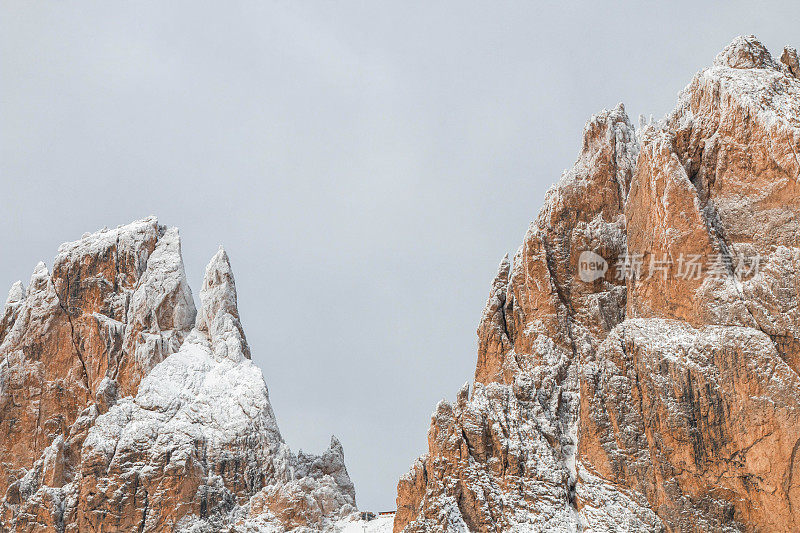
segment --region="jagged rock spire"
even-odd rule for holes
[[[8,330],[13,325],[19,310],[23,303],[26,295],[24,287],[21,281],[17,281],[12,286],[9,292],[2,314],[0,314],[0,344],[2,344]]]
[[[196,328],[207,335],[212,345],[213,352],[219,357],[231,359],[235,361],[244,358],[250,359],[250,352],[240,320],[237,301],[237,295],[233,273],[228,256],[221,245],[219,251],[214,255],[206,268],[202,289],[200,293],[201,307]]]
[[[738,36],[724,49],[717,55],[714,61],[714,66],[726,66],[739,69],[760,68],[778,68],[767,48],[753,35],[747,36]]]
[[[7,306],[21,302],[25,297],[25,291],[24,286],[21,281],[16,281],[12,286],[9,291],[8,296],[6,302],[6,306]]]
[[[51,270],[39,262],[26,291],[21,282],[13,285],[0,320],[0,531],[23,531],[33,527],[49,531],[97,530],[134,531],[221,530],[228,522],[243,521],[242,530],[333,530],[333,523],[355,511],[355,490],[346,470],[342,445],[334,437],[324,454],[293,454],[281,437],[261,372],[252,361],[239,318],[235,283],[227,254],[222,248],[209,262],[200,296],[203,305],[199,317],[185,276],[178,229],[159,225],[155,216],[131,224],[84,235],[80,240],[62,245]]]
[[[798,57],[798,53],[796,49],[792,47],[786,46],[780,59],[781,63],[783,63],[794,77],[800,78],[800,60]]]
[[[475,373],[475,381],[485,383],[502,380],[504,356],[511,347],[511,342],[506,315],[505,307],[507,299],[507,292],[511,266],[509,255],[505,254],[499,265],[497,274],[491,284],[489,296],[486,303],[478,329],[479,344],[478,349],[478,361]]]
[[[46,265],[43,261],[39,261],[35,267],[33,272],[29,283],[29,287],[33,287],[39,284],[43,281],[47,281],[49,277],[49,271]]]

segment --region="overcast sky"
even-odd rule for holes
[[[0,94],[0,286],[27,279],[39,259],[51,266],[59,244],[105,226],[113,227],[151,214],[181,229],[187,273],[197,299],[205,264],[221,243],[227,248],[236,275],[241,315],[255,360],[263,370],[283,435],[294,450],[322,451],[333,433],[341,439],[361,509],[394,510],[396,481],[426,448],[430,413],[441,398],[453,399],[459,386],[472,377],[476,359],[476,326],[499,260],[519,245],[547,189],[577,157],[584,122],[594,113],[623,101],[635,122],[639,113],[661,116],[673,106],[677,92],[737,34],[755,33],[777,57],[785,43],[800,47],[800,8],[796,2],[664,2],[646,5],[592,2],[565,8],[537,2],[257,2],[2,2]]]

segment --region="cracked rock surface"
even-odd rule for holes
[[[621,105],[590,118],[577,161],[548,192],[543,207],[513,258],[502,260],[478,327],[478,355],[474,383],[463,386],[454,402],[441,401],[434,412],[428,436],[428,450],[399,481],[394,531],[794,531],[800,529],[800,468],[798,464],[800,393],[800,82],[796,50],[787,46],[778,62],[754,36],[737,38],[680,93],[676,108],[661,121],[633,127]],[[579,275],[581,253],[591,251],[607,261],[608,270],[588,282]],[[681,258],[719,262],[714,276],[686,277]],[[759,267],[743,278],[736,266],[740,257],[760,258]],[[624,263],[638,257],[645,267],[632,273]],[[647,270],[655,258],[662,263],[655,276]]]

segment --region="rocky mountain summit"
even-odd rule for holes
[[[112,230],[103,230],[61,246],[51,273],[43,263],[38,264],[26,289],[19,281],[12,286],[0,323],[0,531],[48,532],[273,531],[333,529],[335,521],[355,511],[355,492],[345,466],[342,446],[334,437],[328,450],[319,456],[291,452],[279,432],[261,372],[250,360],[250,352],[239,317],[235,284],[227,255],[221,248],[208,265],[200,294],[201,308],[197,311],[185,276],[177,229],[161,226],[154,217]]]
[[[596,531],[733,532],[800,530],[800,65],[797,52],[787,46],[778,61],[751,35],[737,38],[679,94],[677,107],[660,122],[632,124],[621,105],[593,116],[586,126],[579,158],[550,191],[516,254],[502,259],[478,327],[478,354],[474,381],[435,408],[428,436],[428,450],[399,482],[394,532]],[[253,532],[382,530],[390,518],[372,526],[355,521],[355,492],[336,438],[321,456],[292,452],[280,434],[261,372],[253,363],[238,311],[235,282],[227,254],[221,248],[206,267],[198,311],[185,276],[178,231],[149,218],[61,245],[51,271],[40,262],[27,285],[14,283],[0,317],[0,532]]]
[[[547,195],[541,211],[514,257],[502,259],[478,328],[478,360],[473,384],[461,388],[454,403],[443,401],[435,408],[428,436],[428,451],[399,482],[394,532],[463,531],[800,531],[800,160],[800,71],[797,51],[787,47],[778,62],[753,35],[736,39],[680,93],[677,107],[660,122],[633,126],[622,105],[592,117],[586,126],[579,158]]]

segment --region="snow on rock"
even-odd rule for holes
[[[342,446],[335,437],[323,455],[293,454],[280,436],[261,371],[253,364],[239,318],[235,282],[227,255],[221,249],[209,263],[200,295],[202,306],[197,314],[185,276],[177,229],[160,227],[152,217],[114,230],[103,230],[61,247],[52,277],[42,263],[35,270],[26,295],[17,283],[12,288],[0,328],[2,363],[0,375],[0,421],[9,431],[0,443],[10,454],[2,456],[9,481],[0,510],[0,530],[29,528],[57,531],[251,531],[323,530],[355,511],[355,491],[347,473]],[[33,419],[14,420],[15,413],[29,413]],[[54,405],[46,404],[46,395],[52,393]]]
[[[645,519],[635,530],[652,531],[650,507],[669,528],[684,531],[794,530],[795,517],[791,507],[800,494],[789,482],[798,467],[792,453],[800,439],[800,378],[781,357],[768,335],[756,329],[732,326],[704,326],[698,330],[681,321],[658,319],[631,319],[618,326],[582,368],[581,449],[582,467],[588,474],[578,487],[582,514],[590,524],[614,523],[610,514],[622,511],[607,504],[609,487],[624,487],[624,496],[639,505],[625,504],[626,512]],[[598,492],[598,479],[606,483]]]
[[[766,47],[758,41],[754,35],[747,36],[738,36],[722,51],[718,54],[714,61],[714,66],[725,66],[738,69],[771,68],[775,68],[776,65]]]
[[[177,351],[186,336],[186,332],[192,329],[195,319],[196,311],[191,292],[185,274],[181,255],[180,240],[177,228],[169,228],[163,233],[148,260],[147,266],[130,298],[127,314],[128,320],[125,328],[123,344],[125,351],[133,356],[136,365],[146,372],[166,356]],[[118,373],[114,378],[124,384],[127,380]],[[115,323],[111,322],[108,327],[113,328]]]
[[[673,112],[635,131],[621,104],[589,119],[577,161],[549,191],[518,252],[501,262],[478,328],[478,360],[473,384],[458,391],[454,402],[441,401],[431,420],[426,452],[399,481],[394,531],[787,531],[798,530],[800,419],[800,77],[796,50],[786,47],[778,63],[753,36],[737,38],[681,92]],[[178,232],[150,217],[113,230],[105,229],[61,247],[51,272],[40,262],[26,288],[19,282],[11,287],[0,321],[0,531],[134,531],[249,532],[387,530],[389,519],[359,520],[341,445],[335,437],[322,455],[291,452],[279,433],[261,372],[253,365],[238,311],[235,282],[227,255],[221,248],[207,267],[197,312],[185,277]],[[723,258],[716,276],[680,277],[680,257]],[[625,257],[670,258],[663,276],[625,271]],[[586,250],[604,259],[608,266],[596,280],[579,276]],[[758,258],[760,268],[749,277],[739,277],[733,266],[740,257]]]
[[[431,420],[427,451],[400,480],[394,531],[788,531],[800,528],[794,511],[800,504],[797,464],[800,352],[800,82],[797,76],[797,53],[787,47],[779,64],[754,36],[738,37],[680,93],[675,111],[634,131],[621,106],[591,118],[577,162],[547,194],[544,205],[512,261],[502,260],[478,328],[478,360],[472,394],[462,388],[455,403],[440,402]],[[696,256],[705,266],[716,256],[723,266],[714,276],[681,276],[680,261]],[[608,268],[597,280],[580,278],[580,255],[587,250],[607,260]],[[746,278],[734,271],[739,258],[758,258],[761,269]],[[647,272],[653,259],[667,259],[666,276]],[[626,260],[645,262],[639,274],[625,267]]]
[[[117,388],[128,393],[135,391],[141,378],[159,361],[177,349],[190,328],[194,313],[194,305],[185,282],[179,248],[155,218],[149,218],[111,230],[104,230],[60,247],[51,273],[41,261],[36,267],[24,295],[20,283],[13,288],[0,329],[0,448],[0,494],[6,495],[0,512],[0,520],[21,529],[30,519],[40,523],[60,523],[64,500],[60,487],[41,488],[48,494],[17,499],[23,480],[30,479],[47,448],[61,436],[64,440],[65,479],[70,480],[76,468],[86,421],[102,382],[112,380]],[[136,291],[146,291],[158,264],[147,261],[162,250],[181,266],[169,273],[171,291],[158,289],[158,294],[136,309],[132,309],[131,302]],[[46,496],[60,503],[54,507],[35,507],[34,502]],[[156,348],[143,355],[139,346],[148,343]],[[171,319],[175,316],[189,316],[177,324]],[[42,513],[44,508],[51,508],[55,514]]]
[[[623,317],[625,286],[612,276],[585,285],[575,281],[582,251],[592,249],[613,263],[625,252],[623,208],[638,152],[637,140],[623,106],[593,116],[585,128],[581,153],[575,164],[547,194],[544,207],[511,262],[503,258],[478,328],[479,355],[471,397],[466,386],[458,393],[456,404],[440,403],[433,416],[428,436],[429,450],[398,483],[398,508],[393,529],[419,532],[436,530],[493,532],[499,530],[570,531],[580,527],[573,503],[577,475],[575,467],[579,403],[579,387],[576,358],[598,345],[604,337]]]
[[[797,50],[795,48],[787,46],[784,50],[780,59],[781,63],[787,68],[790,74],[797,78],[800,78],[800,61]]]
[[[359,519],[345,520],[336,523],[333,530],[337,533],[392,533],[394,515],[387,515],[385,516],[379,516],[371,520],[363,520]]]
[[[99,417],[84,443],[77,520],[80,530],[104,527],[158,531],[187,528],[213,531],[222,526],[245,528],[254,523],[279,529],[318,528],[355,510],[355,493],[344,464],[342,446],[333,438],[330,449],[321,456],[291,453],[280,435],[262,375],[251,360],[238,317],[235,283],[226,253],[220,249],[206,269],[197,328],[188,337],[179,351],[160,363],[142,380],[136,396],[119,400],[106,414]]]
[[[20,304],[24,300],[25,296],[25,290],[21,280],[14,283],[9,291],[8,296],[6,302],[6,309],[11,306],[16,304]]]
[[[229,358],[235,361],[243,357],[249,359],[250,353],[238,315],[237,298],[234,278],[226,252],[221,247],[207,267],[200,296],[203,303],[197,326],[199,330],[209,335],[212,340],[213,351],[220,357]]]
[[[25,296],[25,290],[21,280],[14,283],[9,291],[7,299],[4,306],[2,317],[0,320],[0,346],[2,343],[6,332],[9,331],[17,316],[20,308],[24,302]]]

